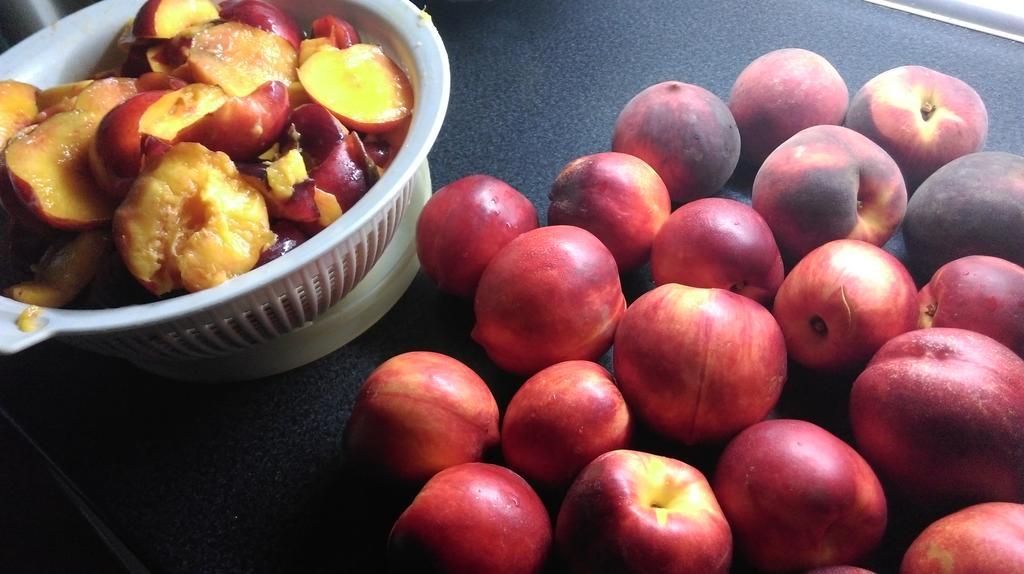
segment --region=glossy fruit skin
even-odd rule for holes
[[[671,202],[666,187],[656,172],[642,160],[630,155],[614,152],[605,152],[577,158],[567,165],[556,179],[549,193],[548,225],[574,225],[588,230],[601,240],[614,256],[620,272],[630,271],[648,262],[654,238],[671,212]]]
[[[675,210],[669,217],[655,238],[651,256],[651,270],[656,285],[675,283],[696,287],[725,289],[750,298],[769,308],[784,277],[783,261],[770,228],[757,212],[741,202],[723,198],[705,198],[689,203]]]
[[[951,574],[1019,572],[1024,571],[1024,506],[1018,503],[992,502],[970,506],[938,520],[922,531],[907,550],[901,563],[900,574],[924,574],[936,572]]]
[[[473,296],[484,270],[497,253],[511,241],[523,233],[538,228],[537,214],[532,202],[504,181],[488,175],[477,174],[461,178],[441,188],[428,200],[417,223],[416,238],[417,253],[425,273],[437,283],[439,289],[457,296],[469,298]]]
[[[980,255],[961,258],[942,266],[918,294],[919,327],[944,327],[968,329],[992,337],[1012,350],[1019,356],[1024,357],[1024,268],[1001,258]]]
[[[610,373],[598,364],[587,361],[566,361],[541,370],[522,385],[509,403],[502,422],[502,450],[506,464],[542,489],[556,492],[567,488],[582,468],[598,456],[610,451],[628,447],[632,432],[632,420],[627,406]]]
[[[263,0],[226,0],[219,5],[221,19],[240,22],[280,36],[289,42],[298,51],[303,34],[296,22],[286,13],[276,6]]]
[[[827,243],[808,254],[787,275],[776,296],[773,312],[786,338],[786,347],[791,359],[810,369],[824,373],[850,373],[864,366],[877,350],[891,338],[916,328],[917,322],[917,296],[916,287],[909,273],[894,256],[874,245],[857,240],[843,239]]]
[[[632,450],[616,450],[598,457],[581,472],[563,500],[556,523],[556,543],[558,551],[573,573],[612,573],[712,574],[728,572],[733,547],[730,529],[708,482],[699,470],[679,460]]]
[[[439,353],[416,351],[398,355],[384,362],[369,375],[360,390],[345,428],[343,443],[347,461],[363,474],[401,483],[421,484],[443,469],[464,463],[480,461],[488,450],[499,445],[498,407],[488,387],[473,370],[454,358]]]
[[[773,419],[751,426],[731,441],[719,459],[712,484],[735,535],[738,549],[757,569],[776,572],[799,571],[817,567],[858,562],[880,542],[887,523],[886,498],[879,480],[867,462],[851,447],[824,429],[806,421],[787,419]]]
[[[787,375],[786,351],[782,332],[773,317],[765,308],[748,298],[725,290],[696,288],[670,283],[656,288],[637,299],[627,310],[616,333],[613,357],[614,369],[623,394],[634,415],[659,434],[688,445],[724,442],[746,427],[763,419],[778,401]]]
[[[443,470],[430,479],[393,526],[388,541],[388,572],[400,573],[474,574],[486,572],[497,574],[536,574],[542,571],[550,550],[552,535],[551,523],[543,503],[527,482],[510,470],[496,465],[481,463],[466,463]]]
[[[961,329],[932,328],[910,331],[886,343],[856,379],[850,395],[850,419],[858,448],[891,488],[911,503],[934,511],[951,510],[969,504],[992,501],[1018,501],[1024,499],[1024,409],[1024,360],[988,336]]]
[[[471,334],[474,340],[483,346],[490,358],[503,370],[520,375],[530,375],[550,365],[569,360],[595,360],[610,347],[617,326],[626,306],[617,268],[612,254],[596,237],[582,229],[570,226],[548,226],[529,231],[512,240],[493,258],[481,277],[474,300],[476,323]]]

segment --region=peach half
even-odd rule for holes
[[[326,49],[312,53],[298,70],[299,79],[311,98],[331,111],[349,128],[371,133],[387,131],[397,126],[411,113],[414,98],[411,86],[405,74],[378,46],[367,44],[357,44],[343,50]]]
[[[266,82],[276,80],[288,85],[296,79],[297,50],[281,36],[238,22],[226,22],[202,29],[193,36],[188,50],[186,71],[179,72],[191,80],[219,86],[230,96],[242,96],[250,94]]]
[[[226,154],[211,151],[197,143],[180,143],[174,145],[140,175],[115,213],[113,223],[115,242],[128,269],[136,279],[152,293],[160,295],[182,288],[191,292],[213,287],[250,270],[255,266],[262,251],[274,244],[276,238],[270,230],[266,205],[260,191],[241,176]]]

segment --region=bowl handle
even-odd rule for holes
[[[56,333],[53,322],[47,316],[46,309],[39,308],[40,312],[36,319],[38,326],[34,331],[23,331],[18,324],[18,319],[29,306],[0,296],[0,354],[7,355],[16,353],[50,338]]]

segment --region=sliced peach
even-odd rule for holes
[[[49,243],[48,239],[59,232],[38,218],[34,212],[28,208],[20,198],[13,185],[10,174],[5,162],[5,152],[0,152],[0,206],[7,215],[9,224],[6,234],[8,240],[15,238],[15,231],[23,231],[34,237],[43,238],[44,249]],[[42,253],[41,251],[26,259],[29,264],[34,264]],[[5,241],[9,246],[14,244],[10,241]],[[35,129],[35,127],[28,127],[26,131]]]
[[[336,197],[332,194],[325,192],[314,186],[314,200],[320,213],[317,223],[321,228],[325,228],[339,218],[343,213],[343,209]],[[312,180],[305,185],[312,185]]]
[[[149,105],[140,119],[140,132],[168,141],[175,141],[180,132],[221,107],[228,101],[228,97],[219,87],[205,84],[190,84],[180,89],[167,93]]]
[[[164,73],[154,72],[147,72],[138,76],[136,83],[139,92],[177,90],[184,87],[188,84],[179,78]]]
[[[136,15],[132,29],[132,33],[139,38],[169,38],[173,37],[183,30],[197,24],[215,20],[219,18],[219,12],[217,6],[210,0],[148,0],[140,9]]]
[[[145,134],[142,138],[143,162],[143,170],[151,162],[156,161],[172,147],[171,143],[156,137]]]
[[[142,135],[140,131],[140,120],[151,105],[165,95],[167,91],[145,91],[127,100],[113,109],[103,117],[89,147],[89,165],[93,176],[102,189],[115,199],[123,199],[132,181],[142,168],[143,159],[142,142]]]
[[[186,62],[189,50],[196,35],[215,24],[209,22],[205,22],[184,29],[173,37],[168,39],[148,40],[141,41],[132,47],[127,60],[123,66],[131,66],[131,70],[136,72],[155,71],[169,74],[174,73],[181,73]],[[133,64],[133,60],[143,60]]]
[[[92,82],[81,91],[74,100],[75,109],[80,110],[91,116],[97,126],[104,115],[112,109],[137,93],[137,86],[134,78],[112,77]]]
[[[294,185],[309,179],[309,177],[301,153],[293,149],[268,165],[266,172],[266,179],[272,195],[276,198],[285,200],[292,197]]]
[[[178,141],[192,141],[201,143],[209,149],[226,153],[235,161],[253,159],[273,145],[287,125],[290,109],[287,87],[282,82],[272,81],[264,84],[248,95],[230,98],[215,110],[179,132],[177,136]]]
[[[279,36],[251,26],[236,22],[228,22],[203,29],[194,36],[188,51],[187,70],[195,81],[221,86],[229,96],[246,96],[266,82],[276,80],[290,85],[296,78],[297,51],[288,41]]]
[[[247,96],[230,98],[219,87],[205,84],[192,84],[176,90],[140,98],[118,110],[107,120],[94,146],[93,167],[98,175],[103,165],[118,166],[115,175],[132,178],[140,170],[141,146],[140,136],[150,135],[167,142],[188,141],[198,142],[215,151],[223,151],[234,159],[245,160],[254,158],[277,140],[286,125],[290,110],[286,87],[278,82],[269,82]],[[120,143],[109,145],[111,137],[117,138]]]
[[[335,146],[331,153],[316,167],[310,171],[310,176],[315,182],[318,188],[336,197],[342,210],[347,211],[358,201],[379,178],[380,172],[368,155],[357,133],[349,132],[342,142]]]
[[[240,171],[250,178],[250,182],[257,186],[265,198],[270,216],[276,220],[285,220],[302,223],[315,222],[320,218],[320,212],[314,198],[314,186],[309,178],[300,152],[293,148],[275,160],[264,164],[239,164]]]
[[[82,81],[62,84],[40,91],[36,97],[36,102],[38,110],[43,111],[56,107],[61,107],[64,109],[56,110],[49,115],[62,111],[66,111],[74,107],[74,100],[81,92],[93,82],[93,80],[84,80]]]
[[[304,157],[309,165],[316,166],[323,162],[334,148],[342,141],[349,132],[327,109],[318,104],[311,103],[300,106],[294,109],[291,115],[291,121],[293,128],[293,135],[297,137],[297,142]]]
[[[368,154],[375,164],[383,170],[390,166],[395,156],[405,141],[411,122],[411,116],[396,127],[386,132],[372,134],[368,134],[363,142]]]
[[[413,93],[406,74],[377,46],[366,44],[357,44],[343,50],[325,50],[313,53],[298,70],[298,75],[305,89],[313,99],[331,111],[349,128],[371,133],[387,131],[399,125],[411,112],[413,105]]]
[[[93,82],[77,96],[74,109],[50,117],[31,130],[24,131],[12,138],[3,154],[5,168],[13,194],[18,202],[38,220],[54,228],[68,230],[82,230],[98,228],[110,220],[114,206],[113,201],[101,190],[91,174],[89,163],[89,146],[98,128],[101,118],[110,110],[133,95],[135,91],[134,81],[114,78]]]
[[[113,223],[115,242],[131,274],[151,292],[158,295],[179,289],[196,291],[216,286],[253,268],[262,251],[274,244],[276,238],[270,230],[266,205],[260,191],[242,176],[226,154],[211,151],[196,143],[178,143],[173,146],[140,175],[115,213]]]
[[[300,66],[306,62],[314,53],[325,50],[337,48],[330,38],[316,37],[308,39],[302,40],[299,47],[298,64]]]
[[[312,236],[321,231],[342,216],[344,211],[335,196],[320,189],[313,180],[308,180],[296,186],[296,194],[305,193],[308,189],[311,194],[319,215],[316,220],[308,222],[299,222],[298,226],[307,235]]]
[[[39,220],[57,229],[78,230],[97,228],[109,221],[114,205],[110,198],[103,193],[91,175],[88,161],[88,148],[98,122],[90,115],[80,110],[71,110],[51,117],[29,132],[24,132],[11,140],[4,154],[10,183],[18,201]]]
[[[171,74],[175,72],[187,62],[187,49],[183,49],[179,44],[171,42],[164,42],[150,46],[145,49],[145,57],[148,70],[167,74]]]
[[[263,265],[285,254],[304,242],[309,237],[291,221],[283,220],[272,223],[271,228],[277,237],[276,243],[262,253],[258,261],[257,266]]]
[[[78,96],[96,80],[91,79],[78,82],[59,85],[49,89],[41,91],[37,96],[37,107],[39,112],[33,122],[40,123],[57,114],[74,109]]]
[[[0,151],[6,144],[7,140],[24,127],[32,124],[38,112],[37,103],[37,88],[29,84],[10,80],[0,81]]]
[[[148,51],[151,46],[143,45],[135,45],[130,48],[127,55],[120,68],[120,75],[126,77],[138,77],[153,70],[148,58]]]
[[[295,81],[288,85],[289,101],[291,106],[294,108],[305,104],[312,103],[312,100],[299,81]]]
[[[51,246],[36,266],[34,279],[14,285],[5,291],[5,295],[19,302],[45,307],[62,307],[73,301],[89,284],[95,276],[105,255],[110,251],[111,244],[109,234],[105,231],[97,230],[79,234],[68,243]]]
[[[302,32],[293,18],[276,6],[263,0],[226,0],[219,5],[222,20],[244,23],[277,35],[285,39],[298,51]]]
[[[340,49],[344,49],[361,42],[358,32],[352,24],[347,21],[332,15],[325,15],[313,21],[312,26],[312,30],[314,38],[324,38],[330,41],[332,45]]]
[[[275,219],[291,221],[297,223],[314,223],[320,221],[322,216],[320,205],[324,203],[322,199],[318,201],[317,190],[313,181],[307,179],[295,184],[289,197],[283,201],[277,198],[268,201],[268,208]],[[330,210],[332,206],[328,205],[324,208]]]

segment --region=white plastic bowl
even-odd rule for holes
[[[141,366],[160,365],[159,371],[168,372],[167,365],[207,362],[213,359],[248,353],[295,330],[309,326],[352,291],[378,261],[401,224],[417,185],[423,191],[427,154],[437,137],[447,108],[450,82],[447,54],[430,17],[405,0],[273,0],[307,29],[314,18],[330,12],[346,19],[359,30],[363,41],[377,43],[407,72],[415,93],[415,106],[407,140],[384,175],[360,201],[332,225],[281,258],[216,287],[158,302],[101,310],[43,309],[39,329],[27,334],[14,324],[26,305],[0,296],[0,353],[11,354],[54,336],[103,354],[123,357]],[[124,23],[138,11],[140,0],[105,0],[73,14],[40,31],[0,55],[0,78],[18,79],[42,87],[78,80],[118,60],[114,41]],[[392,246],[408,254],[412,235],[401,233],[403,246]]]

